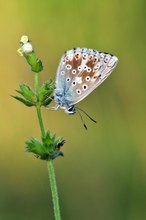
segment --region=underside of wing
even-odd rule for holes
[[[106,53],[100,52],[95,50],[83,48],[76,48],[66,52],[61,59],[58,70],[57,74],[56,85],[56,89],[63,90],[65,98],[72,104],[75,104],[83,99],[87,96],[106,79],[110,74],[116,66],[118,62],[118,58],[116,56]]]

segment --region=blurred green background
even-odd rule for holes
[[[33,74],[23,58],[21,58],[17,52],[21,35],[27,34],[30,38],[37,54],[43,61],[44,71],[41,75],[41,82],[50,78],[55,79],[56,71],[59,60],[63,52],[74,47],[87,47],[115,54],[119,59],[119,64],[110,77],[97,89],[91,95],[77,105],[85,110],[98,121],[97,125],[93,123],[84,116],[89,131],[84,130],[78,115],[70,116],[59,110],[53,113],[43,108],[43,115],[45,123],[45,127],[58,134],[64,136],[66,143],[63,149],[65,156],[54,161],[60,198],[62,218],[64,220],[146,220],[146,214],[146,85],[145,63],[146,37],[146,2],[142,0],[129,0],[125,1],[115,0],[108,1],[82,0],[67,1],[51,0],[45,1],[13,0],[13,1],[0,1],[0,52],[1,74],[0,86],[1,90],[0,97],[1,102],[0,113],[1,117],[0,132],[0,209],[0,220],[44,220],[53,219],[51,198],[46,163],[38,160],[31,154],[26,153],[24,147],[24,141],[31,136],[40,137],[40,132],[34,108],[27,108],[10,97],[11,94],[16,94],[14,90],[18,88],[19,83],[27,83],[33,87]]]

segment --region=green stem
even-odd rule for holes
[[[39,96],[39,73],[35,73],[35,90],[37,98],[38,100]]]
[[[53,204],[54,207],[52,208],[54,208],[55,220],[61,220],[60,210],[59,205],[59,200],[56,181],[55,175],[54,168],[52,160],[49,160],[47,163],[47,164],[49,175],[50,182],[52,194]]]
[[[48,160],[50,161],[47,161],[47,165],[49,177],[51,189],[53,202],[53,206],[54,210],[55,220],[61,220],[59,204],[59,199],[58,195],[57,186],[55,175],[54,168],[52,160]],[[39,103],[39,74],[37,73],[35,73],[35,90],[38,102],[38,105],[36,107],[38,119],[41,132],[43,138],[45,135],[45,130],[42,117],[41,111],[41,107]]]
[[[38,103],[36,107],[38,119],[41,131],[42,137],[46,136],[45,135],[45,131],[44,127],[43,122],[41,111],[41,107],[39,103],[39,74],[37,73],[35,73],[35,90],[37,98]]]
[[[40,127],[42,136],[43,138],[45,135],[45,131],[43,122],[42,117],[41,111],[41,107],[38,105],[37,107],[36,105],[37,114]]]

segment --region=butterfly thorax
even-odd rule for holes
[[[76,105],[72,105],[66,98],[63,91],[62,92],[55,90],[54,95],[54,100],[57,104],[57,108],[60,107],[60,108],[65,110],[66,113],[70,114],[74,114],[76,113],[75,106]]]

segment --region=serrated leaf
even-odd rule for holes
[[[54,150],[54,141],[51,137],[51,134],[48,130],[43,138],[42,136],[42,140],[43,144],[45,147],[47,151],[48,152],[52,153]]]
[[[26,99],[32,102],[36,102],[37,100],[35,93],[30,89],[30,87],[24,84],[20,84],[20,86],[19,84],[20,90],[16,91],[19,93]]]
[[[14,98],[19,101],[25,105],[29,107],[34,106],[34,104],[33,103],[22,98],[18,96],[11,96]]]
[[[29,152],[35,153],[36,154],[42,157],[44,157],[46,153],[45,149],[41,142],[40,142],[36,139],[32,137],[33,138],[31,138],[25,142],[26,146],[26,150]]]
[[[33,137],[26,141],[26,150],[29,152],[35,153],[37,158],[39,158],[43,160],[54,159],[59,156],[63,156],[63,154],[60,150],[60,147],[65,143],[62,137],[56,138],[56,134],[51,134],[50,130],[49,132],[48,130],[43,138],[42,136],[42,142],[34,138]]]
[[[54,84],[55,83],[51,80],[46,81],[48,82],[43,83],[43,84],[40,89],[39,92],[39,99],[41,103],[41,105],[44,105],[45,106],[49,104],[49,103],[53,100],[49,98],[51,95],[55,87]]]

